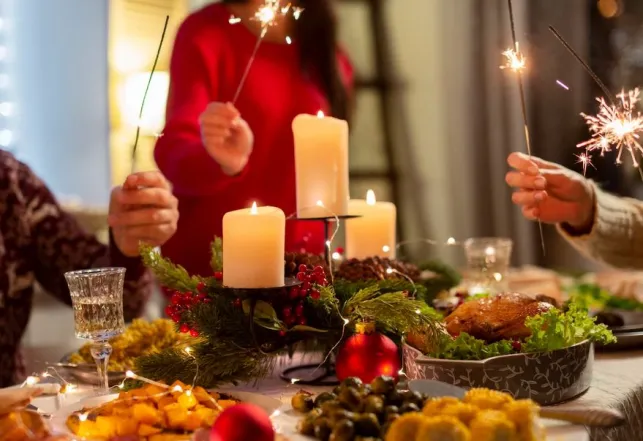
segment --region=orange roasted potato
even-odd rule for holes
[[[99,441],[110,441],[113,437],[126,436],[135,436],[144,441],[175,441],[184,440],[186,436],[201,428],[211,427],[221,410],[236,404],[235,400],[223,399],[216,393],[211,393],[200,387],[193,387],[177,381],[166,388],[156,385],[146,385],[140,388],[121,392],[116,399],[95,408],[84,409],[69,416],[67,420],[67,426],[75,435]]]

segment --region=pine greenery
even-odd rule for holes
[[[306,324],[287,327],[277,313],[291,303],[287,291],[272,290],[258,293],[224,288],[214,277],[204,278],[189,275],[185,269],[162,257],[150,247],[142,246],[141,253],[144,261],[163,286],[183,292],[194,292],[200,286],[205,288],[209,301],[196,305],[181,317],[181,321],[198,330],[201,336],[189,353],[180,348],[173,348],[136,359],[136,372],[145,377],[170,383],[178,379],[189,384],[195,383],[204,387],[215,387],[225,383],[250,381],[264,377],[272,371],[279,356],[292,353],[295,347],[310,352],[326,352],[337,344],[340,338],[350,336],[357,323],[365,321],[373,322],[379,331],[398,341],[410,330],[418,328],[434,330],[440,315],[425,303],[426,287],[402,279],[356,282],[335,279],[333,286],[318,287],[320,294],[319,298],[305,297],[304,302]],[[222,270],[222,242],[216,238],[211,247],[211,266],[214,272]]]

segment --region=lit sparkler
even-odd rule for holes
[[[509,48],[502,53],[502,55],[507,58],[505,64],[500,66],[501,69],[509,69],[518,72],[523,71],[526,67],[526,59],[522,53],[519,48],[519,44],[517,41],[514,49]]]
[[[519,91],[525,138],[527,152],[530,159],[532,155],[531,148],[526,101],[524,88],[522,78],[522,73],[526,67],[526,60],[524,56],[520,51],[516,35],[516,30],[512,4],[512,0],[507,0],[512,40],[515,49],[509,49],[502,53],[507,59],[507,63],[500,68],[505,69],[511,69],[516,75]],[[538,222],[541,246],[544,256],[546,251],[542,223],[539,218]]]
[[[638,167],[639,163],[636,157],[637,153],[643,155],[643,148],[639,142],[640,133],[643,132],[643,117],[640,112],[636,110],[636,106],[640,99],[640,90],[636,88],[627,92],[623,91],[616,96],[617,102],[611,105],[603,98],[597,98],[599,105],[599,112],[595,115],[581,114],[586,122],[592,135],[591,139],[577,145],[577,147],[586,149],[585,157],[589,157],[589,153],[593,151],[599,151],[601,155],[614,149],[618,151],[615,164],[622,164],[622,152],[626,150],[630,153],[634,167]]]
[[[283,5],[281,0],[264,0],[263,2],[255,12],[250,20],[260,22],[261,30],[257,38],[257,41],[234,96],[232,104],[235,104],[246,80],[251,67],[256,57],[257,52],[263,40],[267,33],[269,28],[277,24],[279,19],[289,16],[298,21],[304,9],[294,6],[290,3]],[[229,19],[229,24],[237,24],[241,22],[240,18],[232,15]],[[285,36],[286,44],[291,44],[292,40],[289,36]]]

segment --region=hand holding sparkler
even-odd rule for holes
[[[238,110],[230,103],[213,102],[209,104],[200,117],[201,134],[204,146],[209,154],[221,167],[224,173],[232,176],[241,172],[246,165],[253,148],[254,136],[246,121],[241,118]]]
[[[522,212],[525,217],[533,220],[537,219],[547,223],[559,223],[568,224],[576,231],[583,232],[591,230],[594,214],[594,189],[590,181],[579,174],[562,166],[520,153],[511,153],[507,160],[508,164],[516,170],[506,173],[506,183],[516,190],[512,197],[512,201],[522,208]]]

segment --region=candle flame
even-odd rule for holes
[[[366,199],[366,203],[369,205],[375,205],[376,201],[375,195],[373,190],[369,189],[367,192]]]
[[[317,113],[317,117],[320,118],[324,118],[324,116],[325,116],[323,111],[319,110]]]
[[[253,202],[253,204],[249,213],[254,215],[258,214],[257,207],[257,206],[256,202]]]

